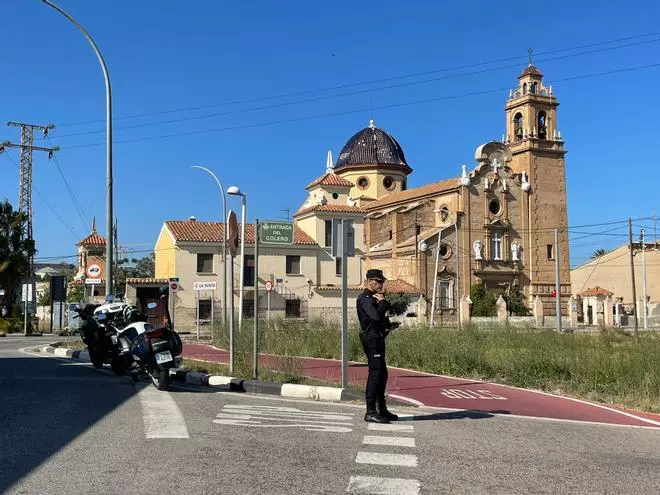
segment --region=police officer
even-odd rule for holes
[[[366,413],[364,420],[368,422],[385,423],[398,419],[397,415],[393,414],[387,410],[385,402],[385,393],[388,374],[385,356],[385,339],[392,327],[389,318],[385,315],[390,306],[382,294],[385,278],[381,270],[371,269],[366,272],[365,290],[357,297],[357,312],[360,325],[360,340],[368,361],[368,378],[366,388]]]

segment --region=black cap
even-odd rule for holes
[[[382,270],[376,269],[369,269],[366,273],[366,279],[368,280],[373,279],[379,281],[383,281],[383,282],[387,280],[385,276],[383,274]]]

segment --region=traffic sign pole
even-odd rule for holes
[[[259,342],[259,280],[258,264],[259,256],[259,220],[255,218],[254,262],[254,278],[253,285],[255,289],[254,298],[254,324],[253,347],[253,379],[256,380],[258,376],[258,364]]]

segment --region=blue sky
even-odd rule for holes
[[[566,143],[570,227],[652,216],[656,208],[660,169],[657,151],[660,74],[660,65],[660,4],[651,1],[630,3],[557,1],[532,4],[501,2],[348,2],[252,2],[117,0],[111,2],[58,0],[92,34],[107,60],[113,86],[115,124],[115,212],[119,219],[120,245],[139,250],[152,250],[163,220],[196,217],[203,220],[220,220],[221,204],[217,188],[209,177],[189,167],[196,163],[214,169],[225,187],[236,184],[248,193],[248,218],[275,219],[294,212],[305,200],[305,185],[323,173],[328,148],[336,156],[350,136],[367,125],[370,117],[399,140],[414,171],[408,182],[413,187],[457,175],[463,162],[471,167],[476,146],[503,136],[505,98],[526,62],[528,46],[535,48],[535,60],[560,102],[558,124]],[[34,156],[34,231],[40,258],[75,255],[75,242],[87,234],[94,215],[101,233],[105,233],[105,92],[100,66],[83,37],[66,20],[37,0],[5,0],[0,41],[4,47],[0,88],[0,141],[21,139],[18,129],[3,125],[9,120],[57,125],[47,141],[38,140],[35,144],[61,146],[56,163],[40,153]],[[626,224],[572,229],[571,262],[578,265],[597,247],[612,247],[626,241]],[[0,197],[17,203],[17,149],[0,156]],[[83,214],[79,214],[56,166],[67,178]],[[232,197],[228,205],[239,211],[240,200]],[[652,220],[638,220],[634,225],[652,227]],[[581,77],[628,68],[634,69],[592,77]],[[579,234],[606,231],[605,236]]]

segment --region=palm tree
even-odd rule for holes
[[[5,289],[5,299],[11,315],[11,307],[14,302],[13,296],[22,278],[30,275],[30,261],[36,252],[34,240],[24,239],[24,233],[26,228],[27,216],[14,210],[9,202],[6,200],[0,203],[0,287]]]
[[[608,253],[609,251],[603,248],[597,248],[592,254],[590,258],[591,259],[596,259]]]

